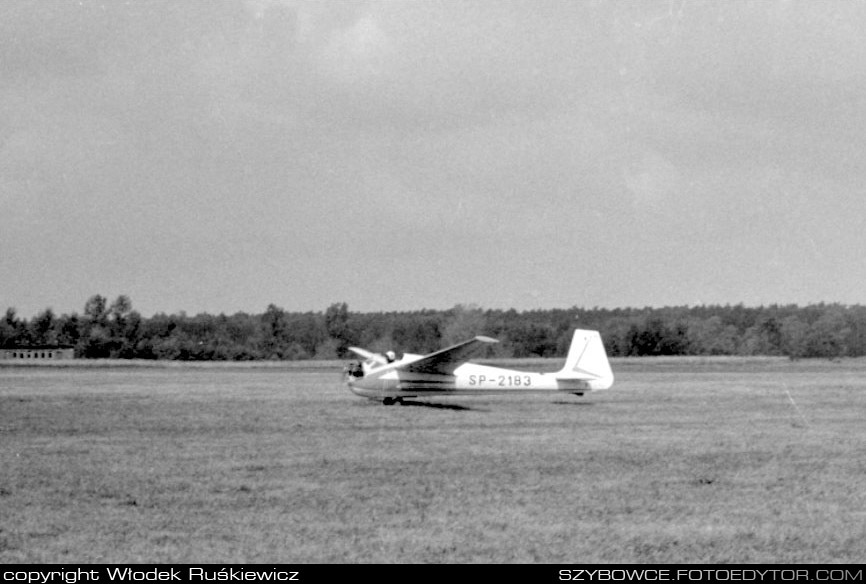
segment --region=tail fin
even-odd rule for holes
[[[590,390],[597,390],[608,389],[613,383],[614,378],[600,335],[597,331],[577,329],[574,334],[565,365],[556,375],[557,380],[581,380],[587,382]]]

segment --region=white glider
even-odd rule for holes
[[[346,381],[350,390],[357,395],[381,401],[387,405],[401,403],[404,398],[435,396],[508,394],[520,392],[552,393],[559,392],[581,395],[587,392],[611,388],[614,379],[600,335],[597,331],[577,329],[574,334],[565,365],[560,371],[552,373],[537,373],[500,368],[468,362],[469,356],[482,346],[499,341],[482,335],[427,355],[404,354],[400,360],[392,360],[393,354],[385,356],[355,347],[348,348],[361,357],[364,361],[351,363],[346,369]]]

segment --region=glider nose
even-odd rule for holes
[[[344,371],[344,381],[351,392],[357,395],[362,395],[362,391],[364,388],[362,381],[364,378],[363,366],[359,363],[350,363]]]
[[[353,393],[357,393],[356,384],[360,378],[354,376],[350,374],[345,376],[344,380],[347,386]]]
[[[373,391],[362,382],[360,380],[363,378],[351,378],[347,380],[347,386],[350,391],[354,394],[361,397],[372,397],[376,395],[374,391]]]
[[[362,363],[354,362],[349,364],[344,368],[343,372],[344,380],[351,385],[355,380],[363,377],[364,375]]]

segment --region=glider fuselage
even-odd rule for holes
[[[403,360],[371,370],[363,377],[347,379],[351,391],[357,395],[370,398],[403,397],[415,397],[430,395],[503,394],[514,392],[541,391],[564,391],[574,393],[581,393],[592,390],[589,380],[558,380],[555,373],[539,373],[500,368],[472,363],[466,363],[457,367],[451,375],[406,372],[398,370],[395,366]]]

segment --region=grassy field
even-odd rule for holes
[[[387,407],[352,396],[340,382],[340,366],[134,366],[0,367],[0,562],[748,562],[862,562],[866,537],[866,361],[818,362],[729,359],[613,360],[617,380],[612,390],[581,398],[560,395],[441,399],[432,404]],[[535,362],[532,367],[550,369],[556,364]]]

